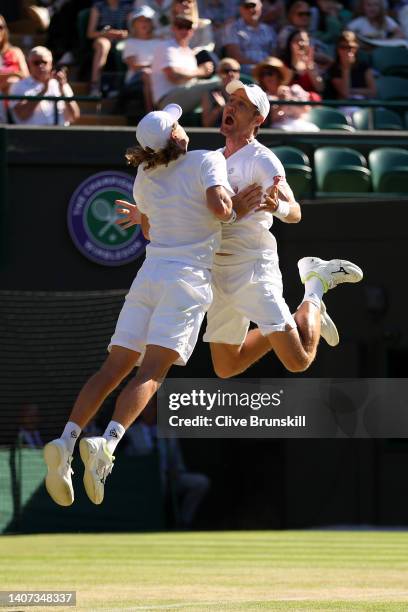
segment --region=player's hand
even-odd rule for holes
[[[116,219],[115,223],[123,227],[123,229],[127,229],[135,225],[141,224],[141,214],[136,205],[123,200],[115,200],[115,214],[120,216]]]
[[[270,193],[265,194],[262,204],[256,209],[256,212],[266,212],[275,213],[279,205],[279,189],[275,185]]]
[[[261,205],[262,201],[262,187],[256,184],[252,184],[247,187],[231,198],[233,203],[233,207],[237,215],[237,219],[239,220],[250,212],[256,209]]]

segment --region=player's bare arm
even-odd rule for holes
[[[268,188],[261,205],[257,210],[268,211],[277,216],[282,221],[286,223],[298,223],[301,219],[301,209],[299,204],[295,199],[293,192],[286,180],[280,180]],[[285,210],[285,215],[279,213],[280,208]],[[286,203],[289,205],[285,207],[282,203]]]
[[[233,203],[223,186],[217,185],[208,188],[206,191],[207,205],[208,209],[215,215],[215,217],[221,221],[227,221],[231,216],[233,208]]]
[[[141,214],[141,223],[140,223],[143,235],[146,240],[150,240],[150,225],[148,217],[144,214]]]

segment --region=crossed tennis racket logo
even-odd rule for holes
[[[102,238],[112,227],[121,237],[126,236],[127,232],[121,226],[116,224],[116,220],[120,217],[116,213],[114,208],[110,205],[109,201],[103,198],[99,197],[92,202],[91,207],[91,212],[93,216],[97,221],[104,222],[104,224],[98,232],[97,237]]]

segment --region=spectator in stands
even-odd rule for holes
[[[63,7],[72,0],[40,0],[39,5],[31,5],[27,7],[27,14],[34,22],[39,30],[46,31],[50,26],[51,20]]]
[[[181,447],[177,438],[162,439],[157,437],[157,400],[155,396],[149,403],[141,416],[126,432],[126,455],[131,456],[147,455],[157,450],[158,454],[160,474],[163,490],[166,495],[173,494],[176,505],[174,509],[177,524],[182,527],[190,528],[199,507],[208,491],[210,484],[209,478],[205,474],[188,471],[185,464]]]
[[[87,35],[93,41],[94,53],[92,65],[90,95],[98,95],[100,92],[100,85],[101,73],[108,60],[108,56],[111,50],[115,50],[119,42],[127,38],[128,34],[127,27],[127,22],[128,16],[131,11],[132,6],[129,0],[96,0],[92,6],[88,24]]]
[[[241,0],[240,7],[240,18],[238,19],[228,27],[225,37],[225,49],[226,55],[235,59],[241,64],[242,71],[246,74],[251,74],[255,65],[267,56],[273,55],[276,44],[276,35],[273,28],[261,22],[262,8],[262,4],[261,0]]]
[[[218,82],[218,76],[215,80],[207,78],[213,74],[214,66],[212,62],[205,62],[199,66],[193,51],[189,46],[196,24],[189,12],[178,14],[172,25],[173,39],[163,42],[156,50],[153,61],[151,79],[154,104],[160,109],[170,103],[177,103],[182,107],[184,112],[191,111],[200,104],[203,94],[214,88],[214,82]]]
[[[18,47],[11,46],[9,42],[9,31],[4,17],[0,13],[0,93],[6,95],[9,93],[11,85],[19,80],[28,76],[29,72],[25,58],[22,50]],[[8,105],[7,101],[3,100],[0,103],[0,123],[7,123],[7,109]]]
[[[270,100],[273,100],[277,98],[279,86],[286,85],[292,80],[292,71],[286,67],[284,63],[278,58],[270,56],[255,66],[253,73],[254,77],[263,90],[267,93]]]
[[[316,26],[315,37],[321,41],[329,45],[335,44],[342,31],[350,20],[352,16],[351,12],[347,10],[336,0],[317,0],[318,14],[318,20]]]
[[[350,22],[347,27],[351,31],[355,32],[357,36],[366,38],[373,41],[378,40],[382,40],[394,38],[400,39],[405,37],[398,23],[386,14],[386,7],[385,0],[360,0],[357,10],[358,17]]]
[[[18,434],[18,439],[19,445],[30,448],[42,448],[44,445],[39,428],[40,420],[40,415],[39,406],[34,403],[22,404],[19,416],[19,422],[20,428]]]
[[[161,43],[160,39],[153,37],[154,25],[154,10],[145,4],[132,13],[129,18],[129,36],[126,40],[122,55],[123,61],[127,64],[128,68],[125,78],[125,83],[120,93],[120,106],[124,108],[127,100],[136,99],[138,102],[143,101],[140,105],[140,114],[142,115],[153,110],[153,106],[150,89],[150,78],[151,66],[156,48]],[[126,112],[125,108],[121,109]]]
[[[325,97],[336,99],[365,99],[374,98],[376,94],[376,85],[373,71],[366,62],[358,60],[358,54],[359,45],[355,33],[350,31],[344,31],[339,38],[336,47],[336,58],[334,63],[327,75]],[[357,108],[355,107],[348,107],[340,109],[346,114],[351,117]]]
[[[273,105],[271,108],[271,127],[287,131],[310,132],[315,132],[319,131],[319,127],[307,119],[307,114],[310,108],[307,104],[303,105]],[[309,99],[309,94],[299,85],[295,85],[289,86],[280,86],[276,97],[281,100],[291,100],[301,102],[307,102]]]
[[[314,50],[314,58],[316,62],[322,69],[326,69],[332,62],[332,58],[327,47],[327,45],[313,35],[318,26],[319,18],[318,8],[315,6],[311,6],[307,0],[295,0],[288,10],[288,24],[280,30],[278,37],[278,51],[280,55],[285,51],[289,36],[296,30],[306,31],[308,35]]]
[[[207,53],[202,60],[198,58],[198,64],[203,63],[203,61],[213,61],[208,53],[213,51],[215,46],[212,26],[210,20],[201,18],[199,14],[196,0],[173,0],[171,11],[171,18],[173,22],[179,13],[190,13],[193,18],[196,25],[193,36],[190,41],[189,45],[194,51],[197,56],[199,52]],[[169,36],[171,36],[171,32],[169,32]]]
[[[286,66],[292,71],[292,78],[290,84],[298,84],[305,90],[314,94],[315,100],[320,98],[316,94],[320,95],[324,88],[324,83],[314,59],[314,48],[310,40],[308,33],[304,30],[295,30],[290,33],[287,41],[285,50],[282,55],[282,60]]]
[[[284,26],[286,15],[286,11],[285,4],[284,0],[264,0],[263,3],[262,21],[274,27],[277,32]]]
[[[52,51],[55,62],[61,65],[70,65],[75,63],[76,59],[75,57],[77,49],[80,45],[78,27],[78,15],[82,10],[91,8],[90,7],[94,0],[56,0],[48,2],[48,6],[39,6],[31,5],[27,10],[29,15],[34,21],[39,29],[47,31],[46,46]]]
[[[28,57],[28,64],[30,76],[14,84],[9,92],[14,95],[29,96],[39,96],[39,100],[22,100],[9,102],[14,123],[26,125],[49,125],[58,124],[67,125],[79,118],[80,111],[76,101],[61,101],[55,102],[41,99],[40,96],[52,96],[57,98],[61,96],[73,97],[73,92],[68,82],[65,70],[53,71],[53,59],[50,50],[45,47],[37,46],[30,50]]]
[[[312,8],[306,0],[296,0],[289,5],[287,16],[287,23],[279,32],[277,41],[278,51],[283,52],[286,47],[289,35],[295,30],[304,30],[309,32],[313,29],[312,22],[312,17],[313,15]],[[317,10],[314,6],[314,22],[317,23]]]
[[[220,126],[224,107],[228,98],[225,88],[229,82],[240,78],[240,64],[232,58],[223,58],[219,63],[217,67],[217,73],[221,81],[221,86],[217,87],[210,91],[205,93],[202,99],[201,104],[203,110],[202,115],[202,123],[203,127],[209,127]]]
[[[170,16],[173,0],[134,0],[133,7],[136,10],[140,8],[144,5],[147,5],[155,11],[154,26],[155,36],[159,38],[168,38],[171,25],[171,21]]]
[[[229,0],[229,2],[225,2],[221,0],[200,0],[198,3],[200,17],[210,20],[212,26],[215,43],[215,50],[219,55],[224,45],[225,30],[229,25],[233,23],[238,13],[238,8],[239,4],[238,0]]]

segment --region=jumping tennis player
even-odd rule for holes
[[[178,105],[170,104],[161,111],[149,113],[138,124],[136,135],[139,145],[127,152],[128,161],[138,167],[134,188],[134,196],[140,210],[142,227],[149,235],[151,241],[146,250],[147,256],[127,296],[110,343],[108,357],[98,372],[88,380],[79,395],[61,437],[47,444],[43,452],[47,466],[46,487],[53,501],[66,507],[74,502],[71,462],[74,445],[82,430],[96,413],[106,398],[135,367],[140,364],[136,375],[119,394],[112,419],[102,437],[83,438],[80,444],[80,454],[85,467],[84,483],[87,494],[93,503],[100,504],[103,500],[105,479],[112,469],[114,449],[127,429],[146,405],[173,364],[185,364],[193,351],[204,315],[212,300],[210,269],[221,239],[221,223],[235,221],[231,198],[233,194],[227,178],[226,160],[221,152],[195,151],[187,152],[189,138],[178,122],[182,111]]]
[[[242,372],[272,349],[286,368],[293,372],[305,371],[314,360],[321,332],[328,343],[333,346],[339,342],[337,329],[327,313],[322,297],[325,292],[341,283],[355,283],[363,278],[362,270],[353,263],[338,259],[327,261],[314,257],[303,258],[298,263],[301,280],[305,285],[304,298],[293,317],[282,295],[282,278],[279,266],[276,239],[270,231],[274,217],[286,223],[298,223],[301,218],[301,211],[285,178],[285,170],[276,155],[255,139],[258,129],[268,115],[270,106],[266,93],[257,85],[245,85],[237,80],[227,84],[227,92],[230,96],[223,112],[221,131],[227,140],[223,153],[227,160],[228,177],[232,187],[236,192],[252,182],[261,185],[264,192],[274,196],[266,199],[264,207],[249,214],[233,225],[223,227],[221,247],[215,257],[213,271],[213,302],[207,314],[207,328],[203,339],[210,343],[214,369],[219,377],[230,377]],[[248,332],[250,320],[258,327]]]

